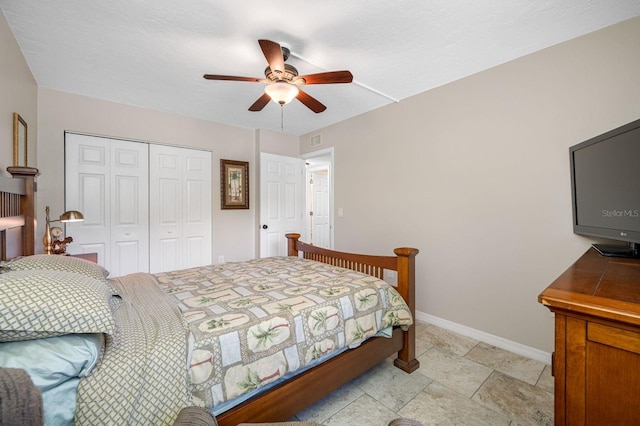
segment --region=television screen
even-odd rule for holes
[[[570,148],[573,204],[574,233],[606,238],[631,243],[640,243],[640,120],[634,122],[574,146]]]

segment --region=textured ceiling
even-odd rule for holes
[[[281,107],[271,101],[261,112],[248,112],[248,107],[263,93],[264,83],[209,81],[202,78],[205,73],[263,78],[266,61],[257,42],[261,38],[272,40],[290,48],[293,55],[287,62],[297,67],[301,74],[348,69],[354,74],[354,84],[304,86],[305,90],[328,107],[325,112],[316,115],[296,100],[283,107],[284,133],[300,135],[383,106],[561,42],[640,15],[640,0],[378,0],[320,1],[300,0],[283,3],[261,1],[167,0],[128,1],[46,0],[0,0],[0,6],[39,86],[80,95],[185,115],[251,129],[281,130]]]

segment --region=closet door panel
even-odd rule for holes
[[[79,202],[77,210],[83,213],[85,219],[83,223],[74,224],[70,222],[67,227],[68,233],[74,237],[73,244],[77,244],[80,252],[85,253],[98,253],[98,259],[110,259],[109,252],[109,225],[110,211],[107,211],[106,205],[108,182],[107,176],[98,174],[80,173],[77,180],[79,188]]]
[[[110,153],[109,140],[104,138],[66,133],[65,138],[65,210],[77,210],[83,213],[85,221],[65,224],[65,235],[73,237],[73,241],[67,248],[67,252],[73,254],[94,252],[98,254],[99,263],[109,271],[111,267],[110,238],[110,229],[111,213],[109,207],[110,180],[109,175]]]
[[[179,269],[183,262],[182,249],[181,226],[182,209],[181,204],[181,184],[179,178],[161,178],[158,182],[158,199],[150,202],[157,203],[158,209],[157,213],[158,217],[158,221],[152,228],[153,237],[158,244],[152,251],[151,263],[156,265],[151,269],[154,271],[165,271]]]
[[[112,267],[111,275],[118,276],[136,272],[149,272],[149,241],[148,220],[149,214],[148,199],[149,195],[148,188],[149,184],[148,171],[148,144],[128,141],[111,140],[112,160],[111,168],[111,235],[113,255],[117,261]]]
[[[148,266],[146,260],[141,263],[141,257],[139,254],[143,247],[140,247],[139,241],[133,240],[124,240],[116,241],[112,244],[112,250],[114,263],[110,276],[120,276],[137,272],[144,272]]]
[[[160,266],[161,264],[164,271],[183,269],[182,264],[179,260],[182,258],[181,253],[181,245],[180,239],[167,237],[160,240],[158,250],[158,257],[157,261]],[[160,270],[156,271],[160,273]]]
[[[150,251],[151,255],[150,272],[159,272],[211,264],[211,152],[168,146],[150,145],[150,209],[151,213],[150,230]]]
[[[185,267],[188,268],[211,264],[210,255],[207,257],[208,252],[210,254],[210,244],[207,244],[204,237],[188,237],[186,240],[186,263]]]
[[[211,168],[211,152],[194,150],[184,150],[184,191],[185,195],[183,205],[185,210],[184,214],[183,231],[185,239],[185,267],[191,267],[212,264],[212,231]]]
[[[182,182],[182,154],[179,148],[167,146],[150,145],[150,238],[151,242],[150,249],[150,269],[151,273],[180,269],[184,262],[182,244]]]
[[[147,272],[149,267],[148,206],[148,144],[93,136],[65,133],[65,186],[66,208],[82,211],[85,221],[67,225],[67,234],[73,237],[74,241],[69,248],[69,253],[90,252],[98,252],[98,262],[110,271],[111,276],[118,276],[133,272]]]

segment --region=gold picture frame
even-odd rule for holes
[[[221,209],[249,209],[249,162],[220,159],[221,204]]]
[[[13,119],[13,143],[14,167],[27,167],[27,149],[28,145],[27,130],[27,124],[19,114],[14,112]]]

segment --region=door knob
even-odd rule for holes
[[[262,229],[268,229],[268,225],[264,224],[263,226],[262,224]]]

